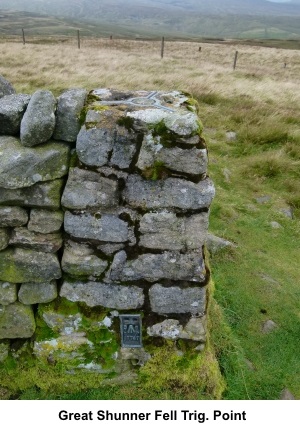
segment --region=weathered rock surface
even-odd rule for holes
[[[21,122],[20,134],[22,145],[31,147],[46,142],[51,138],[54,131],[55,123],[55,118],[56,100],[50,91],[42,90],[38,90],[32,95],[26,111]]]
[[[191,318],[188,323],[184,327],[180,324],[178,320],[172,319],[168,319],[154,325],[150,327],[148,327],[147,332],[149,336],[160,337],[167,339],[173,340],[180,339],[187,339],[196,341],[205,342],[206,336],[206,322],[204,317],[202,318]]]
[[[46,234],[38,233],[30,231],[26,228],[22,227],[18,227],[13,230],[8,244],[19,246],[23,248],[29,248],[48,253],[53,253],[58,251],[62,246],[62,237],[60,233],[54,233]]]
[[[17,302],[0,308],[0,339],[23,338],[30,338],[33,334],[35,330],[35,321],[33,312],[30,306],[24,305]]]
[[[196,114],[191,112],[190,113],[178,112],[169,112],[161,110],[153,109],[145,109],[127,113],[127,116],[134,119],[136,123],[135,126],[138,129],[143,129],[147,130],[149,127],[154,126],[159,123],[163,123],[166,128],[171,132],[181,137],[189,137],[192,135],[196,134],[200,131],[201,127],[199,120]]]
[[[205,281],[206,271],[201,252],[185,254],[181,254],[178,252],[165,252],[161,254],[143,254],[132,260],[126,260],[126,255],[125,251],[121,251],[115,255],[110,276],[112,280],[118,280],[127,281],[140,280],[144,279],[150,282],[154,282],[160,279],[185,280],[183,281],[201,282]]]
[[[54,139],[59,140],[70,142],[75,142],[78,134],[80,130],[80,119],[79,121],[80,114],[85,102],[87,91],[83,89],[75,89],[77,88],[68,90],[63,93],[58,97],[57,102],[56,123],[54,133]]]
[[[283,207],[285,208],[280,208],[279,211],[282,215],[283,214],[286,218],[293,219],[294,217],[294,211],[292,207]]]
[[[62,225],[64,216],[62,211],[52,211],[44,209],[32,209],[30,212],[30,219],[28,225],[28,230],[39,233],[47,234],[50,233],[54,233],[59,231]]]
[[[206,317],[204,316],[200,318],[191,318],[187,324],[185,325],[183,330],[179,337],[182,339],[187,339],[196,341],[205,342],[206,338]]]
[[[62,259],[62,270],[67,273],[68,273],[76,278],[79,277],[90,276],[95,277],[99,276],[104,272],[108,265],[107,261],[103,260],[95,255],[93,249],[83,244],[78,244],[74,242],[70,241],[65,245],[64,252]]]
[[[0,305],[8,305],[15,302],[17,299],[17,287],[15,283],[5,282],[0,281]]]
[[[42,182],[60,178],[67,174],[69,161],[69,149],[68,145],[63,143],[51,142],[37,148],[24,148],[21,144],[19,140],[12,137],[4,136],[0,138],[0,150],[2,153],[0,160],[0,187],[12,189],[28,187],[38,182]]]
[[[16,92],[14,88],[10,82],[5,79],[1,74],[0,77],[0,98],[7,95],[15,94]]]
[[[134,133],[127,131],[125,127],[116,126],[116,132],[113,144],[113,150],[109,165],[116,166],[121,169],[125,169],[129,168],[135,154],[136,150],[136,145],[135,141],[136,137]]]
[[[87,346],[93,349],[93,344],[83,335],[79,336],[75,333],[74,335],[65,336],[61,336],[50,340],[38,341],[34,342],[33,351],[36,357],[40,359],[44,359],[67,363],[71,361],[73,363],[75,358],[77,362],[85,362],[85,358],[84,354],[80,348],[83,346]]]
[[[27,249],[15,248],[13,249],[10,247],[0,252],[0,280],[13,283],[34,282],[43,282],[61,278],[61,271],[59,262],[56,255]]]
[[[167,339],[175,340],[179,338],[180,333],[182,330],[182,325],[180,325],[179,321],[174,319],[167,319],[169,320],[165,320],[161,323],[158,323],[152,326],[147,328],[147,332],[149,336],[160,337]]]
[[[215,190],[212,181],[208,178],[196,184],[183,179],[171,178],[167,178],[166,180],[148,181],[142,179],[136,175],[131,175],[128,179],[123,195],[124,198],[128,204],[135,208],[148,209],[160,209],[167,208],[181,210],[197,210],[209,207],[214,196]]]
[[[62,286],[60,294],[62,296],[73,302],[85,302],[89,307],[102,306],[119,310],[140,308],[144,302],[144,296],[142,288],[131,286],[125,286],[110,284],[106,284],[98,282],[75,282],[71,283],[65,281]]]
[[[276,221],[272,221],[271,220],[270,225],[273,229],[279,229],[283,228],[281,224]]]
[[[21,303],[31,305],[29,304],[43,303],[47,303],[53,301],[57,296],[57,288],[56,281],[49,281],[51,282],[37,283],[23,283],[20,288],[18,295],[19,300]]]
[[[225,239],[221,238],[209,233],[210,234],[207,234],[206,244],[208,251],[212,254],[214,254],[224,248],[236,248],[236,245],[229,241]]]
[[[111,255],[118,251],[119,251],[124,248],[125,244],[122,243],[120,244],[106,243],[108,244],[105,244],[97,246],[97,250],[98,249],[107,255]]]
[[[155,137],[149,132],[144,138],[138,160],[137,165],[138,168],[143,171],[153,167],[159,163],[159,165],[175,171],[193,175],[205,174],[207,169],[207,153],[206,149],[199,149],[195,148],[189,149],[182,149],[178,147],[170,148],[164,147],[160,142],[161,140],[159,136]]]
[[[76,146],[77,153],[80,161],[85,164],[89,166],[102,166],[108,162],[109,155],[112,150],[113,146],[114,136],[114,130],[98,128],[87,129],[84,125],[80,131],[77,137]]]
[[[283,389],[280,395],[280,400],[296,400],[293,394],[286,388],[284,389]]]
[[[181,288],[176,286],[168,287],[164,287],[158,284],[155,284],[150,288],[149,293],[150,303],[152,311],[161,314],[191,313],[193,315],[204,315],[206,307],[206,289],[201,287]]]
[[[27,224],[28,220],[28,215],[26,210],[20,207],[6,206],[0,206],[0,227],[17,227],[22,226]]]
[[[8,245],[10,240],[10,233],[8,229],[4,228],[0,228],[0,251],[5,249]]]
[[[92,172],[77,168],[70,169],[67,183],[62,196],[62,205],[67,208],[72,209],[78,209],[82,210],[87,209],[98,209],[115,207],[119,204],[118,185],[117,181],[103,177],[99,174],[95,172]]]
[[[82,329],[82,315],[78,313],[74,314],[70,314],[66,315],[56,311],[52,310],[44,310],[43,308],[39,307],[40,312],[43,319],[49,328],[50,327],[53,331],[63,335],[69,335],[80,332]]]
[[[65,214],[64,226],[67,233],[76,238],[120,243],[118,242],[126,242],[129,238],[127,223],[123,221],[114,215],[103,215],[95,216],[88,213],[74,215],[67,211]]]
[[[262,331],[265,335],[266,334],[273,332],[278,326],[275,322],[271,320],[268,320],[264,322],[262,326]]]
[[[25,111],[30,100],[30,96],[25,94],[19,94],[17,95],[8,95],[0,98],[0,135],[15,135],[19,134],[20,130],[21,121],[23,117]],[[0,94],[1,92],[1,81],[0,83]]]
[[[48,209],[59,209],[62,189],[64,182],[60,179],[42,183],[38,183],[30,187],[19,189],[10,189],[0,188],[0,204],[9,205],[15,205],[29,207],[36,207]]]
[[[196,215],[192,215],[189,217],[176,217],[175,213],[165,212],[159,212],[157,213],[148,213],[143,216],[140,222],[140,226],[139,230],[141,234],[139,245],[143,247],[151,249],[174,250],[186,250],[201,249],[206,240],[208,225],[208,213],[204,212]]]

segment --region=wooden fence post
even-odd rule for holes
[[[80,32],[81,31],[77,30],[77,37],[78,45],[78,49],[80,49]]]
[[[237,50],[235,53],[235,54],[233,66],[233,70],[235,70],[237,64],[238,52]]]
[[[24,46],[26,42],[25,39],[25,33],[23,27],[22,30],[22,36],[23,40],[23,44]]]
[[[162,37],[161,44],[161,58],[165,57],[164,56],[164,37]]]

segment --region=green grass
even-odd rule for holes
[[[213,104],[215,113],[206,117],[205,108],[202,104],[202,119],[204,123],[221,119],[208,125],[219,128],[210,140],[210,174],[216,185],[217,193],[211,210],[210,227],[214,233],[235,243],[237,248],[221,252],[213,257],[211,262],[213,277],[216,285],[215,297],[223,312],[231,337],[231,348],[221,354],[219,359],[227,384],[224,399],[278,399],[282,390],[287,387],[296,398],[300,398],[300,333],[299,314],[300,293],[299,282],[300,278],[299,251],[300,229],[299,221],[300,193],[300,160],[299,140],[291,137],[294,132],[294,121],[284,122],[285,112],[279,113],[275,116],[263,106],[248,100],[249,106],[242,111],[242,104],[226,101],[227,128],[223,129],[221,112],[226,102]],[[279,326],[274,332],[267,334],[262,333],[262,324],[270,318]],[[237,132],[237,141],[226,142],[224,131],[228,128]],[[294,208],[294,219],[288,219],[279,210],[289,205]],[[258,204],[255,197],[268,195],[271,199],[263,204]],[[222,341],[215,329],[213,334],[216,344],[221,345]],[[271,228],[271,221],[277,221],[282,227],[278,229]],[[252,368],[243,364],[243,357],[252,363]],[[223,173],[225,168],[229,169],[229,180]],[[237,117],[244,115],[245,121],[237,121]],[[235,341],[237,346],[232,350]]]

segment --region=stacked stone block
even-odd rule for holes
[[[183,339],[194,342],[194,348],[201,349],[205,341],[208,273],[203,252],[208,226],[209,208],[214,195],[214,185],[207,175],[207,152],[194,102],[187,95],[177,92],[120,92],[101,88],[87,93],[83,90],[68,90],[56,100],[49,91],[38,91],[32,96],[11,94],[0,99],[0,278],[0,339],[32,338],[34,355],[49,362],[66,361],[76,368],[106,373],[113,370],[123,372],[122,360],[137,358],[141,364],[151,357],[146,348],[154,337],[176,340]],[[120,346],[119,314],[142,315],[146,343],[137,353]],[[47,327],[47,337],[40,336],[41,326]]]
[[[7,91],[0,100],[0,270],[0,339],[29,338],[34,335],[36,326],[34,308],[37,304],[52,302],[58,295],[57,283],[62,276],[59,253],[63,244],[62,226],[63,222],[63,214],[60,203],[62,191],[69,168],[71,145],[61,140],[54,140],[53,135],[56,130],[56,111],[57,101],[50,91],[37,91],[31,96]],[[79,122],[76,116],[81,110],[85,101],[86,91],[77,90],[80,96],[80,101],[77,111],[73,114],[79,131]]]

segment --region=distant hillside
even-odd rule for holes
[[[1,9],[6,18],[0,18],[0,34],[16,28],[16,23],[12,20],[9,26],[7,26],[7,11],[12,10],[30,13],[30,19],[31,31],[35,31],[32,19],[38,19],[37,14],[44,14],[44,19],[50,16],[51,21],[55,19],[60,21],[61,25],[52,25],[47,28],[55,30],[76,26],[85,29],[90,26],[88,32],[103,33],[115,33],[135,37],[168,35],[182,37],[251,38],[267,38],[296,39],[300,38],[300,0],[289,3],[274,3],[264,0],[121,0],[53,0],[49,1],[33,0],[1,0]],[[40,31],[45,31],[46,25],[37,25]],[[27,28],[26,15],[22,23]],[[72,23],[63,24],[68,20]],[[94,25],[101,26],[98,30]]]

